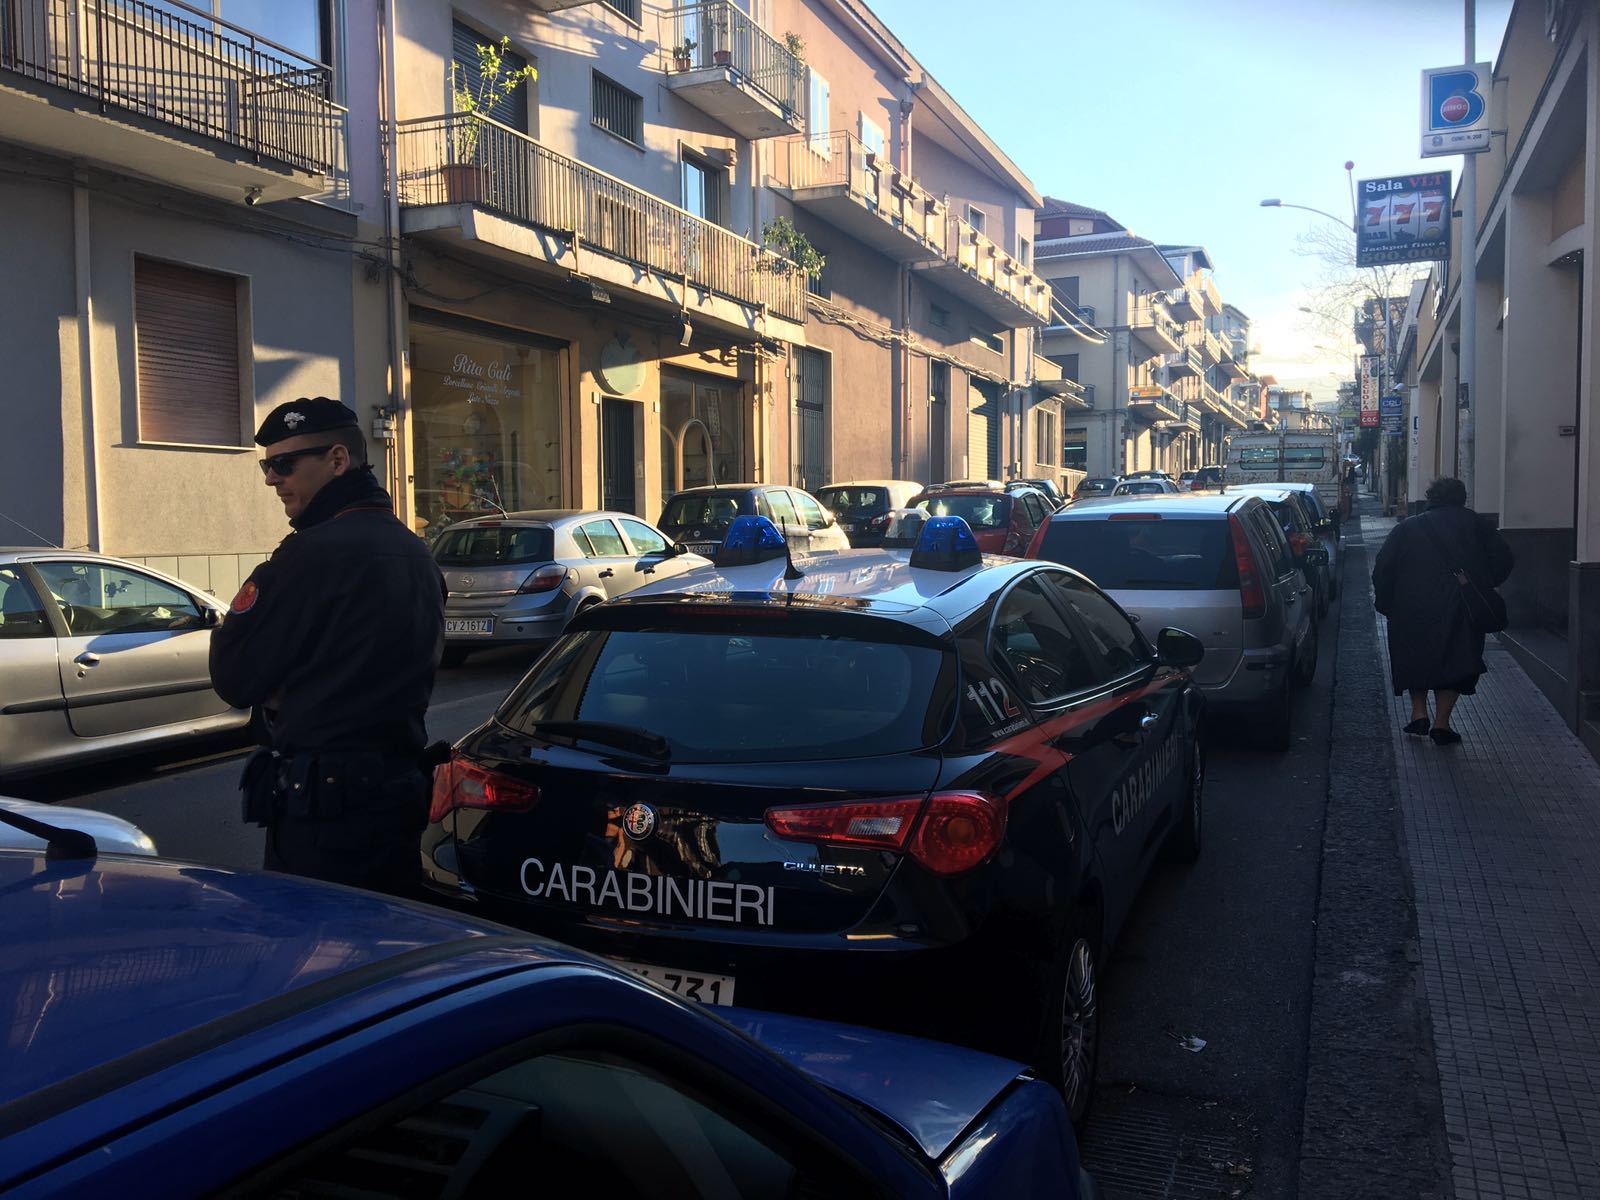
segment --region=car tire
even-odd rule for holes
[[[1310,628],[1309,644],[1306,652],[1296,657],[1292,675],[1295,687],[1307,687],[1313,682],[1318,664],[1320,645],[1320,635],[1317,623],[1313,622]]]
[[[1260,744],[1266,749],[1276,751],[1288,750],[1292,743],[1292,693],[1287,676],[1276,696],[1261,711],[1259,719],[1259,732]]]
[[[1085,920],[1076,917],[1063,927],[1043,995],[1042,1019],[1034,1061],[1040,1076],[1061,1092],[1074,1125],[1081,1130],[1092,1103],[1097,1071],[1100,1027],[1098,1004],[1098,940]]]
[[[1186,792],[1174,815],[1174,824],[1163,845],[1163,857],[1172,862],[1187,864],[1197,861],[1201,853],[1203,837],[1203,793],[1205,773],[1205,748],[1203,740],[1197,736],[1188,766]]]
[[[451,646],[447,645],[443,651],[440,662],[440,667],[446,669],[453,669],[459,667],[464,663],[471,652],[471,648],[462,646]]]

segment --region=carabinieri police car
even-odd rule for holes
[[[952,1040],[1027,1060],[1059,1088],[1080,1122],[1091,1098],[1098,1037],[1096,972],[1159,853],[1190,861],[1200,853],[1205,751],[1199,740],[1203,699],[1187,673],[1204,652],[1190,633],[1163,628],[1151,644],[1119,607],[1083,576],[1052,563],[983,556],[960,518],[928,518],[913,546],[793,556],[765,518],[741,517],[711,567],[699,568],[583,613],[437,774],[422,858],[429,885],[490,915],[601,952],[689,998],[834,1017]]]

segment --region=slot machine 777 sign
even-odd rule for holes
[[[1450,171],[1366,180],[1358,183],[1357,267],[1368,267],[1449,259],[1450,247],[1452,190]]]

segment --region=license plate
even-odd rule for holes
[[[446,635],[491,635],[493,631],[493,618],[446,618],[444,631]]]
[[[641,976],[681,997],[710,1004],[733,1005],[735,981],[734,977],[613,959],[614,965]]]
[[[718,548],[718,543],[692,543],[687,548],[692,552],[704,556],[714,556]]]
[[[848,534],[856,531],[857,527],[855,523],[851,522],[839,522],[839,527],[841,531]]]

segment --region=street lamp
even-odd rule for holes
[[[1354,222],[1347,223],[1341,218],[1318,208],[1285,202],[1276,198],[1270,198],[1259,201],[1261,207],[1288,208],[1293,208],[1312,212],[1329,219],[1351,232],[1355,232]]]

